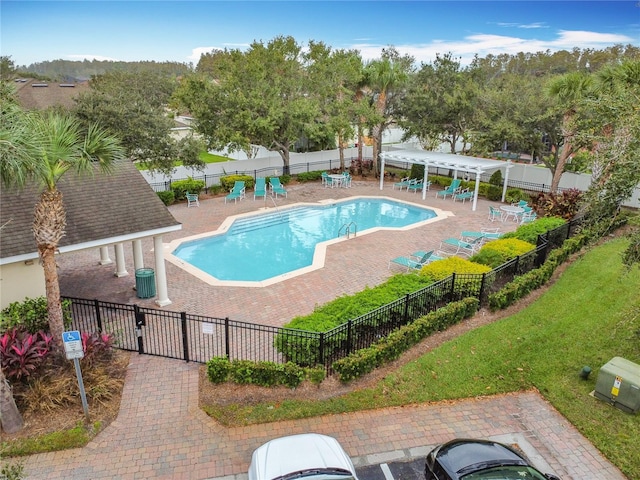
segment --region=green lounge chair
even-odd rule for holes
[[[441,197],[442,196],[445,200],[448,195],[454,196],[453,195],[457,193],[460,187],[461,181],[460,179],[454,179],[450,185],[445,189],[436,193],[436,198]]]
[[[225,204],[229,200],[234,200],[234,203],[245,198],[245,181],[235,181],[234,186],[230,193],[225,197]]]
[[[416,261],[408,257],[402,256],[394,258],[390,260],[388,269],[390,269],[392,264],[400,265],[406,267],[406,271],[417,270],[421,269],[425,265],[429,262],[429,258],[433,255],[433,251],[429,252],[425,252],[425,255]]]
[[[484,237],[479,237],[470,241],[466,241],[454,238],[450,238],[446,239],[441,242],[441,249],[444,247],[452,247],[456,249],[455,254],[461,253],[470,256],[476,253],[479,249],[482,244]]]
[[[271,191],[272,196],[275,195],[276,199],[279,194],[284,196],[287,197],[287,192],[282,185],[279,178],[277,177],[271,177],[269,180]]]
[[[418,259],[423,259],[427,254],[428,256],[424,264],[427,264],[435,261],[444,259],[448,257],[446,253],[439,251],[436,254],[434,250],[428,251],[424,251],[420,250],[415,252],[410,255]]]
[[[409,191],[413,191],[415,193],[423,190],[423,185],[426,190],[429,190],[430,185],[431,187],[431,182],[429,181],[425,184],[423,180],[418,180],[407,187],[408,192]]]
[[[399,182],[395,182],[393,185],[393,189],[399,188],[397,189],[401,190],[404,188],[406,188],[411,184],[412,180],[408,177],[403,177]]]
[[[267,198],[266,197],[266,180],[264,177],[260,177],[256,179],[254,190],[254,200],[259,197]]]
[[[461,240],[465,241],[469,241],[473,240],[477,238],[483,238],[484,241],[495,240],[500,238],[505,234],[501,232],[495,231],[487,231],[483,230],[479,231],[461,231]]]
[[[474,191],[470,191],[467,187],[467,189],[460,190],[460,191],[454,194],[453,193],[453,198],[454,202],[458,200],[460,200],[464,203],[467,199],[472,199],[474,195]]]

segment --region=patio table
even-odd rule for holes
[[[524,209],[522,207],[512,206],[500,206],[500,210],[501,210],[506,213],[504,213],[503,221],[505,221],[511,216],[512,216],[514,221],[517,221],[520,214],[524,213]]]
[[[327,176],[332,179],[331,180],[331,187],[333,188],[334,185],[341,187],[344,179],[344,175],[342,174],[331,174]]]

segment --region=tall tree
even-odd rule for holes
[[[43,113],[39,112],[25,113],[17,108],[2,109],[2,121],[0,125],[0,179],[5,187],[19,189],[36,184],[42,189],[39,201],[35,206],[33,228],[36,245],[44,271],[49,327],[54,341],[55,349],[59,354],[62,345],[63,315],[55,256],[60,240],[65,235],[66,213],[62,194],[57,187],[59,180],[70,171],[79,174],[92,174],[96,166],[105,173],[110,171],[114,161],[123,158],[124,152],[117,139],[95,124],[89,125],[85,130],[78,120],[70,116],[51,111]]]
[[[113,72],[94,77],[90,82],[91,90],[78,96],[74,112],[85,124],[98,123],[120,138],[128,158],[143,165],[151,170],[171,172],[179,153],[175,140],[171,137],[171,129],[174,125],[173,115],[168,112],[167,105],[177,84],[173,77],[150,71],[132,72]],[[197,155],[182,159],[185,166],[193,168],[203,168],[203,162]]]
[[[583,109],[591,113],[582,117],[577,123],[580,127],[576,136],[577,142],[591,149],[595,161],[599,165],[597,174],[585,197],[584,208],[587,214],[587,225],[604,233],[615,222],[621,203],[630,198],[634,190],[640,182],[640,170],[637,165],[640,154],[640,111],[637,107],[640,103],[640,61],[627,61],[618,66],[603,70],[597,77],[595,94],[583,100]],[[639,262],[637,241],[637,235],[625,257],[629,264]]]
[[[593,80],[591,76],[583,72],[573,72],[552,79],[549,84],[548,89],[549,94],[557,99],[559,107],[562,112],[562,135],[563,139],[562,146],[552,171],[553,175],[550,189],[553,193],[557,191],[561,177],[564,172],[566,163],[570,157],[575,151],[574,138],[577,132],[576,127],[576,117],[581,101],[589,94],[593,84]]]
[[[306,54],[309,90],[310,94],[316,96],[321,107],[323,121],[319,124],[324,126],[329,132],[336,137],[340,160],[340,168],[345,169],[344,150],[349,140],[353,138],[355,132],[354,128],[362,111],[356,91],[363,78],[363,64],[359,54],[352,50],[332,50],[323,43],[310,42],[308,54]]]
[[[385,130],[398,119],[400,101],[404,93],[404,88],[412,71],[413,58],[409,56],[400,56],[396,49],[391,47],[383,50],[381,59],[372,61],[365,67],[365,80],[377,117],[371,121],[371,130],[373,141],[374,174],[378,174],[378,163],[382,145],[382,137]]]
[[[559,132],[560,120],[559,115],[549,115],[552,102],[544,93],[544,82],[539,78],[527,75],[504,74],[488,81],[479,90],[474,115],[474,126],[471,136],[473,153],[480,155],[486,155],[502,149],[505,144],[510,151],[531,153],[532,158],[544,159],[548,149],[542,139],[557,141],[555,133]]]
[[[458,142],[464,139],[471,124],[476,109],[475,102],[477,95],[477,89],[469,73],[461,68],[460,62],[453,59],[450,53],[442,56],[438,55],[432,64],[423,64],[413,81],[402,107],[403,118],[401,124],[406,130],[406,137],[416,136],[425,145],[439,144],[443,142],[449,144],[451,153],[455,153]]]
[[[196,119],[196,129],[203,137],[211,149],[249,150],[252,144],[261,145],[281,156],[286,174],[289,170],[289,156],[295,142],[304,137],[313,139],[323,132],[317,125],[323,114],[317,99],[310,93],[303,62],[302,47],[291,37],[277,37],[267,43],[255,42],[244,52],[236,49],[217,52],[207,63],[206,72],[214,72],[215,76],[203,72],[186,78],[174,96],[175,100],[186,107]]]

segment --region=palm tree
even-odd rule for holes
[[[550,188],[551,192],[557,192],[558,186],[567,161],[573,152],[573,140],[577,132],[576,131],[575,119],[580,101],[586,96],[591,89],[593,82],[592,77],[582,72],[572,72],[553,79],[548,86],[548,91],[551,96],[557,98],[563,111],[562,129],[563,141],[563,146],[556,163]]]
[[[6,187],[19,189],[36,184],[42,191],[39,200],[35,207],[33,229],[37,248],[44,271],[49,326],[54,342],[54,351],[61,352],[64,325],[55,255],[61,238],[65,235],[66,215],[62,194],[57,188],[58,181],[70,170],[78,174],[93,174],[95,166],[107,173],[111,170],[115,161],[124,157],[124,150],[117,139],[95,124],[83,128],[78,120],[66,114],[51,111],[45,113],[37,112],[25,113],[15,106],[2,111],[2,124],[0,128],[0,180]]]
[[[402,63],[387,56],[379,60],[372,61],[367,65],[365,75],[366,79],[366,83],[373,93],[375,109],[379,119],[374,123],[372,130],[373,148],[374,171],[377,175],[378,168],[377,163],[382,144],[382,134],[391,121],[390,114],[388,110],[388,99],[389,95],[392,90],[405,82],[408,78],[407,70]]]

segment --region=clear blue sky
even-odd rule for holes
[[[467,64],[476,53],[480,56],[578,48],[602,49],[617,44],[640,46],[640,1],[395,1],[86,1],[56,1],[0,0],[0,51],[17,65],[57,59],[77,60],[92,59],[130,61],[146,60],[183,62],[196,64],[202,52],[227,48],[245,48],[253,41],[267,41],[279,35],[290,35],[304,45],[310,40],[321,41],[335,48],[357,48],[366,60],[378,58],[383,47],[393,45],[401,52],[414,56],[417,62],[431,62],[437,53],[451,53]]]

